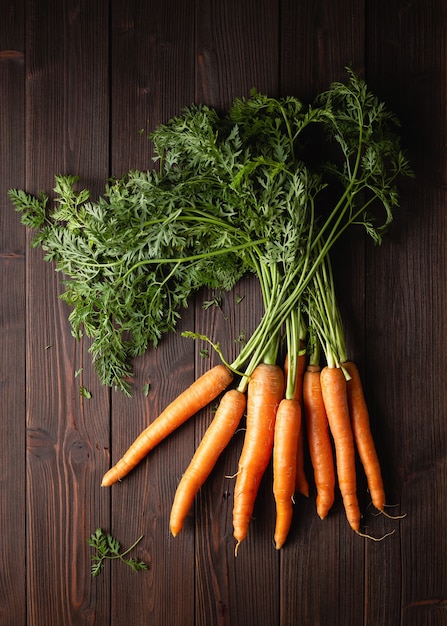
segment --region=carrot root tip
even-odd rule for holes
[[[392,515],[388,513],[383,509],[379,509],[379,513],[377,514],[382,514],[386,517],[393,520],[396,520],[405,518],[407,514],[406,513],[402,514]]]
[[[379,542],[392,535],[395,533],[395,530],[390,531],[392,532],[386,533],[380,537],[375,537],[357,530],[355,530],[356,534],[364,538],[372,540],[372,541]]]
[[[233,479],[237,477],[240,472],[240,470],[237,470],[239,471],[234,474],[230,475],[225,475],[225,478],[228,479]]]
[[[238,552],[241,541],[237,541],[236,546],[235,544],[234,556],[236,557],[238,556]]]
[[[386,504],[382,507],[376,507],[377,511],[371,514],[376,517],[380,515],[383,515],[388,518],[394,520],[402,519],[406,517],[407,515],[406,513],[393,515],[384,510],[386,509],[384,508],[391,508],[399,506],[398,504],[392,504],[394,505]],[[374,506],[374,505],[371,501],[368,506]]]

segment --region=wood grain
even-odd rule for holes
[[[26,323],[25,300],[25,233],[19,222],[18,216],[11,210],[7,195],[8,188],[22,185],[25,172],[24,93],[24,3],[17,3],[13,11],[0,22],[0,112],[0,341],[0,353],[2,357],[0,371],[0,388],[2,395],[2,404],[0,424],[0,440],[5,443],[0,454],[0,564],[0,592],[3,597],[0,609],[0,623],[7,623],[8,616],[13,615],[17,626],[26,624],[26,586],[24,574],[26,567],[26,531],[25,527],[26,499],[25,446],[25,413],[26,409],[25,386],[25,335]]]
[[[241,3],[236,0],[228,0],[224,2],[200,0],[196,4],[196,47],[197,51],[196,66],[196,100],[221,109],[229,108],[235,97],[248,96],[250,89],[255,88],[259,91],[274,95],[278,93],[279,69],[279,0],[261,1],[251,0]]]
[[[98,525],[109,526],[109,500],[99,487],[101,469],[105,466],[109,444],[109,393],[99,385],[93,373],[87,343],[78,344],[70,334],[67,306],[58,298],[62,291],[61,276],[55,274],[54,268],[43,262],[41,251],[30,250],[27,256],[27,331],[26,335],[27,357],[27,508],[28,568],[27,621],[33,624],[61,624],[92,623],[96,612],[104,619],[110,612],[109,591],[107,587],[94,586],[89,575],[90,557],[85,541]],[[41,2],[28,4],[26,14],[27,24],[26,66],[27,70],[26,97],[27,179],[22,182],[32,192],[53,189],[55,173],[79,174],[82,182],[96,192],[98,181],[108,174],[108,149],[107,34],[108,14],[102,3]],[[92,394],[92,402],[84,402],[78,390],[82,383]],[[75,372],[82,369],[82,378],[75,378]]]
[[[367,295],[367,318],[369,399],[376,417],[376,431],[380,429],[380,447],[385,466],[390,502],[398,505],[393,511],[407,513],[398,527],[402,539],[389,556],[381,581],[369,576],[368,597],[373,597],[387,586],[395,587],[396,597],[381,612],[373,602],[368,604],[368,618],[399,619],[406,625],[443,623],[442,609],[446,579],[444,556],[447,543],[439,525],[446,513],[444,495],[446,487],[446,435],[445,422],[446,386],[444,380],[439,386],[437,374],[445,370],[445,326],[446,274],[444,233],[446,228],[445,212],[432,209],[445,203],[446,161],[446,143],[435,138],[446,137],[445,104],[446,78],[441,59],[445,59],[445,6],[442,2],[402,4],[398,2],[377,2],[368,12],[370,50],[368,76],[373,87],[402,120],[404,145],[408,148],[415,172],[415,179],[406,183],[403,191],[402,209],[397,212],[396,225],[380,253],[371,250],[367,260],[369,283]],[[383,562],[377,561],[377,552],[372,552],[371,562],[383,570]]]
[[[168,120],[194,101],[194,15],[188,5],[169,0],[162,3],[136,1],[117,4],[112,13],[111,60],[111,124],[112,170],[117,176],[131,168],[149,169],[153,167],[150,143],[146,136],[158,125]],[[194,550],[192,536],[176,542],[169,534],[169,516],[176,485],[194,450],[194,425],[191,421],[166,440],[143,461],[135,471],[112,490],[113,532],[131,542],[142,533],[144,538],[139,547],[139,556],[149,563],[149,575],[138,576],[117,564],[113,571],[112,600],[114,623],[192,624],[194,620]],[[133,440],[177,395],[191,384],[195,378],[194,343],[181,337],[181,331],[194,329],[193,308],[185,311],[175,334],[163,339],[155,350],[151,349],[135,363],[135,378],[131,400],[114,393],[112,403],[113,459],[117,459]],[[140,391],[145,383],[151,386],[147,397]]]

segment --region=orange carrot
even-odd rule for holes
[[[225,393],[220,402],[212,422],[206,431],[190,463],[182,477],[176,491],[170,515],[170,530],[175,537],[182,529],[186,516],[192,505],[195,497],[200,488],[208,477],[215,465],[221,453],[225,449],[239,424],[246,406],[246,398],[245,394],[235,389],[231,389]]]
[[[320,378],[322,393],[329,424],[335,446],[338,483],[343,499],[346,515],[351,528],[358,533],[360,526],[360,511],[356,491],[356,473],[354,439],[351,427],[347,397],[346,380],[341,367],[325,367],[321,370]]]
[[[335,473],[332,448],[329,431],[328,420],[321,390],[320,375],[320,366],[309,365],[304,375],[303,384],[303,396],[304,408],[307,430],[307,437],[317,493],[316,503],[318,516],[322,519],[326,517],[334,501]]]
[[[302,401],[302,392],[303,378],[306,368],[307,359],[307,355],[305,351],[300,351],[298,356],[297,371],[297,375],[295,391],[295,399]]]
[[[299,434],[301,429],[301,403],[294,399],[283,399],[279,405],[276,416],[273,451],[273,491],[276,504],[276,522],[274,538],[276,549],[280,549],[286,540],[291,525],[293,514],[293,497],[295,489],[296,460]]]
[[[298,439],[296,461],[297,465],[295,474],[296,478],[296,483],[295,488],[296,492],[308,497],[309,495],[309,486],[304,467],[304,424],[302,420]],[[296,376],[293,399],[299,401],[302,408],[303,384],[303,377],[306,367],[307,356],[305,350],[299,352],[298,356]],[[288,359],[288,355],[286,356],[284,367],[285,376],[287,379],[289,362]]]
[[[295,488],[296,492],[307,497],[309,496],[309,484],[305,473],[304,464],[304,442],[305,438],[304,431],[304,424],[302,420],[300,428],[297,445],[296,463],[295,482]]]
[[[284,393],[284,377],[283,370],[277,365],[262,363],[255,368],[249,380],[247,392],[247,414],[245,438],[239,462],[234,494],[233,522],[234,536],[237,541],[236,552],[240,543],[246,538],[250,520],[261,480],[272,454],[275,420],[277,410]]]
[[[372,502],[377,509],[383,512],[386,504],[384,488],[379,461],[370,428],[370,423],[368,410],[363,391],[362,383],[358,369],[355,363],[347,361],[343,365],[351,377],[347,384],[348,401],[351,419],[352,428],[359,456],[365,471],[369,490],[371,495]]]
[[[118,462],[104,475],[101,486],[110,486],[125,476],[158,444],[187,420],[217,397],[233,380],[233,375],[225,365],[219,364],[208,371],[194,382],[189,388],[184,391],[172,402],[162,412],[136,439]]]

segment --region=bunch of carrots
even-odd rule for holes
[[[10,194],[26,225],[41,230],[34,242],[47,250],[47,260],[57,260],[59,270],[69,275],[65,299],[75,307],[71,317],[77,337],[81,327],[94,338],[92,348],[104,381],[123,388],[124,356],[142,353],[150,339],[156,344],[163,333],[173,329],[179,308],[200,287],[234,288],[235,280],[250,272],[258,282],[265,311],[256,328],[231,364],[213,340],[193,331],[184,335],[210,343],[222,361],[194,382],[147,427],[103,478],[103,487],[122,479],[163,439],[222,394],[216,414],[181,479],[173,502],[170,523],[171,533],[177,536],[198,492],[245,416],[245,437],[235,477],[233,519],[236,549],[246,537],[260,483],[271,460],[273,465],[273,493],[276,504],[275,546],[283,546],[292,522],[294,493],[310,493],[303,460],[307,441],[315,479],[318,515],[325,519],[334,501],[337,480],[350,526],[360,535],[360,513],[356,490],[355,454],[361,457],[374,506],[385,514],[384,487],[359,373],[347,356],[330,261],[330,250],[348,228],[362,226],[375,243],[380,243],[398,205],[397,177],[412,175],[395,130],[399,122],[350,69],[348,84],[335,83],[306,107],[295,97],[277,99],[253,92],[250,97],[237,99],[224,117],[208,107],[191,107],[151,133],[160,172],[134,173],[110,186],[107,196],[94,205],[86,191],[75,193],[72,178],[58,179],[59,209],[48,219],[45,209],[46,197],[39,200],[13,190]],[[285,341],[286,363],[279,364],[280,347]]]
[[[245,435],[234,484],[233,531],[237,549],[247,534],[261,480],[271,460],[273,467],[273,493],[276,505],[275,545],[278,550],[285,542],[292,522],[294,493],[309,494],[309,485],[304,470],[304,449],[307,438],[317,495],[316,504],[319,518],[325,518],[333,505],[337,481],[342,497],[348,522],[355,532],[367,536],[360,529],[361,517],[356,484],[356,453],[363,464],[373,505],[385,515],[385,492],[360,376],[355,364],[347,358],[340,314],[337,305],[329,251],[348,226],[362,224],[378,244],[392,217],[392,209],[398,204],[394,178],[411,173],[394,134],[389,132],[389,122],[396,121],[352,73],[348,87],[338,83],[317,99],[316,106],[303,113],[292,103],[257,97],[238,101],[229,116],[250,151],[250,158],[231,180],[231,187],[239,192],[245,204],[238,227],[256,244],[244,250],[244,262],[257,277],[262,293],[265,312],[258,326],[233,363],[227,363],[216,344],[203,335],[184,333],[210,342],[220,355],[223,362],[207,372],[165,409],[135,441],[121,459],[105,475],[101,484],[106,487],[123,478],[156,444],[218,396],[223,393],[217,412],[179,483],[172,506],[169,529],[177,536],[198,492],[246,414]],[[317,175],[311,166],[304,165],[301,137],[313,125],[321,125],[342,154],[342,160],[328,162]],[[335,190],[332,210],[316,214],[317,200],[330,183]],[[375,201],[386,211],[384,224],[377,226],[369,210]],[[285,339],[287,348],[286,364],[278,365],[279,344]],[[285,121],[285,130],[275,142],[265,140]],[[300,159],[296,157],[297,146],[302,150]],[[241,378],[236,386],[231,385],[236,377]],[[267,212],[274,205],[274,215]]]
[[[360,531],[361,514],[356,487],[356,450],[359,455],[365,472],[372,502],[376,509],[387,516],[384,486],[379,461],[371,431],[368,410],[358,369],[345,355],[340,317],[335,301],[329,301],[334,291],[318,293],[330,307],[323,310],[334,319],[316,319],[316,313],[309,313],[307,331],[313,337],[306,348],[303,338],[302,314],[295,312],[295,324],[301,319],[297,366],[291,370],[288,353],[283,366],[265,360],[256,366],[248,381],[233,389],[234,374],[228,365],[218,364],[203,375],[173,401],[136,439],[122,457],[103,477],[102,486],[110,486],[123,478],[162,440],[223,392],[217,410],[177,488],[171,510],[170,529],[174,537],[179,533],[199,491],[246,414],[245,435],[234,485],[233,532],[236,541],[236,555],[240,543],[246,538],[260,483],[270,462],[273,468],[273,493],[276,505],[275,546],[278,550],[285,544],[292,522],[295,493],[309,496],[309,486],[304,467],[304,443],[308,445],[316,490],[316,509],[321,520],[327,516],[334,502],[337,480],[349,524],[357,534],[376,539]],[[321,368],[319,355],[322,345],[315,337],[324,338],[327,363]],[[330,331],[336,331],[340,355],[330,349]],[[315,296],[322,283],[313,286],[309,310],[313,309]],[[293,329],[287,328],[288,341],[296,340]],[[320,283],[320,271],[314,282]]]

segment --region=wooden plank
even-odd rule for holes
[[[87,342],[77,344],[72,337],[68,323],[68,308],[58,299],[62,290],[61,276],[55,274],[54,267],[43,263],[41,251],[33,250],[27,253],[27,477],[28,596],[27,601],[27,619],[29,624],[70,624],[88,622],[108,623],[109,608],[108,585],[97,585],[90,575],[90,552],[85,539],[99,526],[109,526],[109,501],[106,493],[99,491],[100,475],[107,459],[109,415],[108,391],[101,388],[91,366]],[[86,4],[28,1],[26,9],[27,46],[26,50],[27,72],[26,94],[27,170],[26,186],[29,192],[52,191],[55,173],[79,174],[83,184],[92,188],[108,174],[108,153],[103,151],[108,144],[107,40],[108,26],[107,6],[100,1]],[[91,391],[93,399],[83,401],[78,391],[81,383]],[[75,372],[81,369],[83,378],[75,378]]]
[[[271,468],[267,469],[258,494],[248,537],[241,545],[236,558],[232,522],[234,478],[227,478],[236,473],[243,440],[243,430],[235,436],[198,496],[195,506],[197,582],[197,603],[196,624],[206,626],[213,624],[277,624],[278,608],[277,584],[278,578],[278,556],[272,546],[274,513]],[[247,96],[253,86],[260,92],[278,95],[278,2],[241,2],[231,0],[227,2],[199,2],[196,7],[197,33],[197,86],[198,100],[226,110],[237,96]],[[212,300],[213,293],[205,294],[196,300],[196,329],[218,341],[230,362],[238,352],[238,338],[242,333],[249,337],[259,321],[263,312],[259,288],[255,279],[247,277],[229,294],[222,294],[221,308],[203,309],[202,300]],[[211,417],[209,410],[199,417],[196,440],[198,444]],[[209,362],[197,353],[199,371],[204,371],[215,361],[215,357]],[[244,297],[239,303],[237,294]]]
[[[316,514],[314,485],[311,465],[307,459],[306,470],[310,485],[310,496],[308,500],[301,496],[297,497],[294,523],[287,543],[281,551],[281,624],[362,624],[364,583],[363,577],[364,557],[364,541],[354,534],[347,523],[341,500],[338,494],[334,506],[327,519],[321,521]],[[316,95],[329,88],[331,82],[336,80],[347,81],[345,67],[350,64],[356,72],[362,72],[364,64],[364,6],[356,2],[330,2],[324,1],[310,3],[283,2],[281,17],[281,93],[295,95],[310,103]],[[364,239],[362,234],[348,235],[331,253],[337,290],[337,297],[343,316],[348,346],[352,359],[361,354],[364,346],[361,329],[364,325],[364,266],[363,261]]]
[[[298,95],[305,101],[310,101],[319,93],[329,88],[328,81],[345,80],[346,76],[345,67],[350,65],[356,73],[362,73],[364,66],[364,8],[361,3],[347,2],[329,2],[325,0],[297,3],[292,0],[285,0],[281,7],[281,52],[280,85],[282,95],[293,94],[299,89]]]
[[[250,619],[259,624],[275,624],[278,611],[277,584],[271,582],[278,580],[278,556],[272,546],[274,515],[271,466],[267,468],[258,493],[247,539],[240,546],[236,558],[235,553],[236,542],[233,536],[233,498],[238,462],[244,439],[244,419],[241,426],[196,498],[195,516],[184,533],[190,531],[191,523],[195,523],[197,575],[197,607],[196,624],[247,624]],[[262,311],[261,297],[256,282],[250,277],[245,277],[232,292],[222,294],[221,308],[203,310],[198,299],[197,308],[197,327],[199,331],[219,342],[225,356],[231,361],[238,355],[239,337],[250,337],[261,317]],[[198,417],[197,446],[212,417],[212,411],[208,410]],[[202,357],[200,367],[202,372],[217,361],[212,354],[210,362]],[[211,294],[204,294],[203,300],[210,299]]]
[[[111,74],[111,124],[112,172],[118,176],[132,168],[151,169],[151,146],[145,135],[193,102],[194,98],[194,15],[189,5],[171,0],[164,2],[134,0],[130,2],[116,4],[112,9]],[[113,570],[112,589],[112,623],[188,625],[194,623],[194,545],[192,536],[181,542],[174,542],[169,533],[170,508],[176,485],[193,451],[194,445],[194,425],[191,421],[161,444],[120,484],[112,487],[112,516],[114,532],[130,543],[141,534],[145,535],[137,551],[150,567],[150,571],[137,575],[118,564]],[[112,461],[117,459],[139,433],[159,412],[195,379],[194,344],[180,337],[181,330],[193,328],[193,307],[185,311],[176,333],[162,340],[156,350],[150,348],[145,355],[135,361],[135,376],[132,399],[113,394],[112,413]],[[151,384],[147,398],[141,389],[145,383]]]
[[[444,1],[414,2],[408,5],[393,1],[370,4],[368,8],[368,75],[370,83],[401,120],[403,140],[416,173],[416,179],[404,183],[401,204],[391,233],[379,254],[368,254],[367,330],[370,344],[368,352],[368,389],[374,408],[376,430],[380,430],[380,450],[384,459],[390,502],[398,504],[391,512],[405,512],[407,517],[398,524],[394,550],[387,555],[386,567],[372,545],[369,561],[379,575],[368,577],[366,617],[373,623],[398,623],[406,626],[443,623],[443,603],[447,590],[445,563],[446,541],[441,529],[445,527],[447,512],[445,497],[446,488],[445,455],[447,432],[445,416],[446,386],[443,380],[440,385],[437,373],[445,371],[446,291],[445,238],[446,170],[445,70],[447,13]],[[388,601],[379,605],[369,600],[385,593]]]
[[[225,110],[231,105],[235,97],[248,96],[251,88],[255,88],[259,91],[276,95],[278,88],[278,36],[279,4],[278,0],[271,0],[260,2],[253,0],[241,3],[236,0],[226,0],[225,2],[201,1],[196,3],[197,57],[196,80],[196,101]]]
[[[2,356],[1,387],[3,396],[2,415],[0,435],[5,443],[0,460],[0,467],[2,479],[0,486],[0,504],[2,515],[0,526],[2,537],[0,559],[2,566],[2,574],[0,578],[0,589],[5,595],[5,600],[0,610],[0,624],[6,626],[13,615],[17,625],[26,624],[26,591],[24,574],[26,565],[25,507],[26,480],[24,462],[25,416],[25,345],[24,254],[16,252],[0,254],[0,288],[2,295],[0,307],[0,348]]]
[[[4,444],[0,458],[0,508],[1,512],[0,529],[1,538],[0,559],[2,565],[0,579],[0,592],[3,598],[0,609],[0,624],[6,626],[13,615],[16,626],[26,624],[26,588],[24,575],[26,563],[26,536],[25,532],[26,480],[24,459],[25,421],[25,298],[25,232],[7,197],[8,188],[20,185],[24,177],[25,136],[24,131],[24,2],[15,2],[7,16],[0,22],[0,109],[3,113],[0,117],[0,351],[2,357],[2,366],[0,372],[0,384],[2,392],[2,418],[0,422],[0,438]]]

